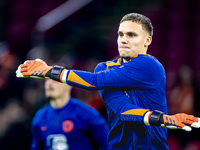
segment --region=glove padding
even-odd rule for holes
[[[190,127],[199,128],[200,128],[200,118],[195,117],[191,115],[183,114],[185,113],[180,113],[173,115],[166,115],[162,112],[158,111],[150,111],[146,113],[144,117],[144,121],[145,125],[159,126],[166,127],[170,129],[182,129],[189,132],[190,131],[193,129]]]
[[[179,113],[177,114],[169,116],[171,115],[163,115],[164,126],[165,126],[170,129],[182,129],[189,132],[190,131],[193,129],[190,127],[199,128],[200,126],[200,118],[195,117],[191,115],[188,115],[183,113]],[[161,126],[163,126],[162,124]]]
[[[52,69],[52,67],[47,65],[43,60],[39,59],[34,59],[36,60],[29,60],[24,62],[24,64],[19,65],[19,66],[16,72],[16,76],[19,78],[27,78],[25,77],[38,78],[42,79],[45,78],[50,78],[47,76],[45,76],[47,73],[48,72]]]

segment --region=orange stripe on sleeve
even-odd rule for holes
[[[150,110],[147,109],[133,109],[126,111],[120,114],[125,115],[138,115],[142,116],[148,111]]]
[[[90,84],[84,80],[72,71],[70,71],[68,76],[67,80],[70,81],[83,85],[89,87],[95,87],[95,86]]]
[[[120,57],[116,63],[114,62],[110,62],[106,63],[107,68],[108,70],[109,66],[120,65],[121,65],[121,59]]]

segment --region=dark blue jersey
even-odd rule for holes
[[[114,149],[118,150],[124,149],[128,150],[137,149],[160,149],[164,150],[168,149],[167,138],[167,129],[159,126],[144,126],[144,116],[147,111],[152,110],[158,110],[163,112],[167,115],[167,106],[165,94],[166,81],[166,77],[165,72],[163,67],[157,59],[153,56],[140,54],[133,58],[127,63],[123,63],[122,59],[118,59],[111,61],[99,64],[96,68],[94,73],[85,72],[81,71],[73,70],[68,71],[66,82],[70,85],[91,90],[99,90],[101,96],[107,106],[109,123],[110,130],[109,135],[108,141],[109,149]]]
[[[73,98],[70,98],[68,104],[62,108],[58,109],[54,109],[51,105],[48,105],[38,111],[35,116],[32,123],[32,141],[31,150],[43,150],[41,149],[50,150],[94,150],[92,141],[95,141],[95,143],[100,145],[101,149],[107,150],[107,144],[108,126],[106,121],[97,111],[92,108]]]

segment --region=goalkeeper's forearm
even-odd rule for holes
[[[49,79],[49,78],[57,81],[69,84],[69,85],[85,89],[90,90],[97,90],[98,88],[98,84],[96,81],[98,80],[95,80],[96,74],[88,72],[80,71],[77,72],[82,75],[80,76],[75,73],[74,74],[74,70],[67,70],[60,66],[56,66],[52,67],[53,66],[48,66],[43,60],[39,59],[34,59],[36,60],[28,60],[23,63],[24,64],[19,65],[17,70],[16,71],[16,76],[19,78],[28,78],[26,77],[42,79],[46,78]]]

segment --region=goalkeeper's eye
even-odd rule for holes
[[[118,36],[122,37],[124,34],[122,32],[118,32]]]

